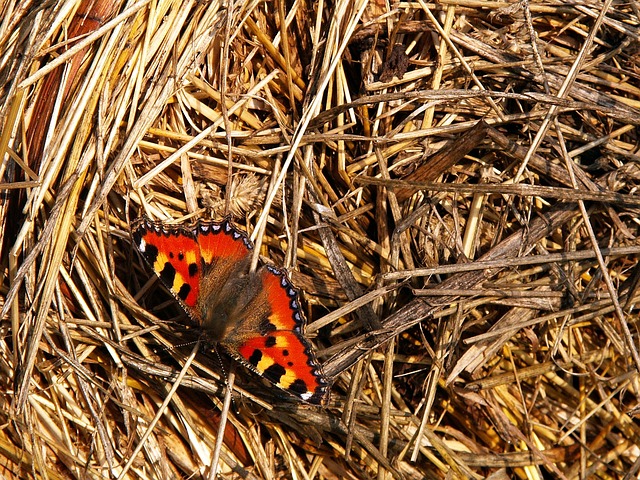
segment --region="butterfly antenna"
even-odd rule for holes
[[[222,373],[223,378],[227,379],[227,375],[222,358],[216,344],[212,345],[212,349],[215,353],[219,363],[220,369]]]
[[[201,340],[196,340],[198,341],[191,341],[174,345],[169,345],[164,347],[164,351],[171,352],[172,352],[180,348],[189,346],[199,342]]]
[[[235,372],[235,365],[232,361],[229,368],[229,372],[226,371],[222,358],[222,356],[219,351],[216,344],[212,345],[212,349],[215,353],[218,359],[219,364],[221,373],[224,379],[225,379],[225,383],[226,391],[233,391],[234,380],[230,378]]]

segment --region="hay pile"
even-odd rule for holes
[[[639,232],[640,17],[637,2],[499,2],[455,0],[436,2],[250,2],[69,0],[46,2],[5,1],[0,29],[2,298],[0,457],[5,478],[213,478],[216,468],[226,478],[622,478],[640,470],[638,303],[640,297]],[[309,335],[334,386],[327,409],[300,404],[227,359],[195,343],[200,337],[131,247],[130,224],[142,214],[179,223],[229,214],[251,235],[264,259],[289,269],[294,283],[302,290]],[[223,393],[236,372],[233,396]]]

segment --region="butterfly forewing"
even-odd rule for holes
[[[136,246],[152,269],[166,287],[181,303],[192,317],[198,317],[194,309],[199,295],[199,271],[192,266],[201,264],[198,242],[193,232],[180,226],[172,226],[150,221],[147,217],[143,217],[135,227],[133,233],[133,238]]]

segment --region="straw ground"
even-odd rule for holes
[[[571,2],[443,0],[438,2],[213,2],[190,0],[66,0],[42,2],[6,0],[0,27],[0,187],[2,336],[0,340],[0,457],[4,478],[403,478],[634,478],[640,468],[638,309],[640,276],[639,253],[640,4],[634,1]],[[131,247],[131,223],[142,214],[175,223],[230,215],[252,237],[263,260],[287,268],[302,295],[308,335],[333,386],[330,402],[324,409],[296,402],[206,345]]]

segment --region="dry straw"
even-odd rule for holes
[[[640,5],[636,1],[568,2],[444,0],[437,2],[256,2],[63,0],[44,2],[5,0],[0,30],[0,195],[2,338],[0,342],[0,462],[4,478],[340,478],[635,478],[640,470],[638,301],[640,297],[639,239]],[[130,224],[142,214],[176,223],[232,214],[253,238],[263,259],[288,268],[303,297],[309,335],[334,386],[326,409],[298,403],[197,341],[199,336],[131,248]]]

